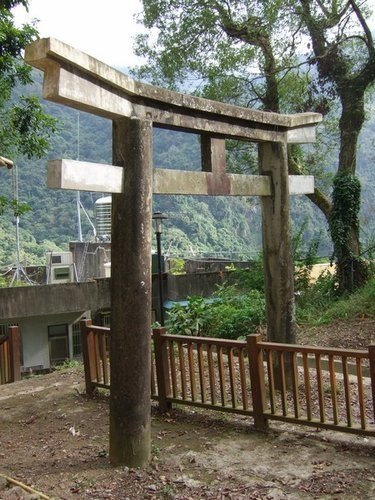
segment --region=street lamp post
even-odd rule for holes
[[[156,236],[157,248],[158,272],[159,297],[159,317],[161,326],[164,326],[165,321],[164,320],[163,294],[162,268],[161,242],[162,224],[162,220],[169,217],[161,212],[154,212],[153,216],[154,228]]]

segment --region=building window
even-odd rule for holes
[[[52,365],[60,364],[67,359],[69,359],[69,351],[68,328],[68,324],[60,324],[58,325],[52,325],[48,326],[48,339],[49,343],[50,363]]]
[[[70,268],[69,266],[67,267],[62,267],[56,268],[53,270],[54,274],[54,279],[57,280],[69,280],[70,276]]]
[[[82,353],[81,335],[80,328],[80,324],[79,322],[72,324],[72,330],[73,350],[73,357],[80,356]]]
[[[110,327],[111,319],[111,313],[109,312],[102,312],[101,315],[101,326],[106,327]]]

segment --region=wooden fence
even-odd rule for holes
[[[370,346],[368,350],[351,350],[271,343],[261,341],[260,335],[249,335],[246,341],[239,341],[209,338],[171,335],[163,328],[153,329],[152,342],[151,396],[159,402],[160,409],[165,411],[175,403],[253,416],[256,428],[267,428],[269,420],[276,420],[328,429],[375,436],[375,346]],[[87,393],[92,393],[96,387],[110,388],[109,365],[109,328],[92,326],[90,321],[81,322],[86,384]]]
[[[21,379],[20,354],[20,335],[18,326],[9,326],[6,334],[0,337],[0,384],[10,383]]]

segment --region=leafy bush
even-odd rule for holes
[[[189,297],[187,306],[182,306],[177,304],[170,309],[166,326],[171,334],[206,336],[235,339],[245,337],[249,334],[254,332],[265,320],[265,302],[263,294],[257,290],[253,290],[247,293],[239,294],[236,286],[222,286],[214,296],[213,301],[209,302],[205,301],[202,297]]]
[[[207,325],[208,330],[205,334],[214,337],[234,339],[243,338],[252,333],[265,322],[265,301],[263,293],[255,289],[243,294],[238,294],[235,287],[229,287],[222,292],[217,301],[213,303]]]
[[[168,318],[166,324],[169,333],[183,335],[192,335],[196,336],[203,335],[202,331],[204,329],[208,312],[208,305],[202,297],[188,297],[188,303],[185,307],[179,304],[175,304],[170,310],[168,314]]]

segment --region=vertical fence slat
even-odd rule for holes
[[[224,372],[223,353],[223,349],[220,345],[217,349],[218,364],[219,374],[220,388],[221,400],[222,406],[226,406],[227,401],[226,400],[225,379]]]
[[[370,371],[371,383],[372,393],[373,413],[373,419],[375,423],[375,345],[370,345],[368,348],[369,354]]]
[[[185,361],[183,349],[183,346],[181,342],[178,342],[178,348],[179,362],[180,368],[181,384],[182,398],[185,399],[187,398],[187,389],[186,380]]]
[[[243,348],[239,348],[238,356],[239,362],[240,383],[241,385],[242,405],[244,410],[247,410],[249,406],[247,390],[246,377],[245,365],[244,358],[244,350]]]
[[[300,417],[299,391],[298,388],[298,372],[296,356],[296,352],[292,352],[290,353],[291,357],[291,371],[292,385],[293,397],[294,413],[296,418]]]
[[[177,396],[177,379],[176,372],[177,374],[176,365],[175,353],[174,349],[175,347],[173,342],[169,341],[168,347],[169,355],[170,369],[172,385],[172,393],[174,398],[178,397]]]
[[[0,344],[0,383],[4,385],[7,381],[6,372],[6,364],[5,345],[6,340],[5,342]]]
[[[317,378],[318,392],[319,410],[320,416],[320,420],[323,424],[325,421],[325,411],[324,394],[323,381],[321,363],[321,356],[318,352],[315,356],[316,368]]]
[[[342,356],[343,379],[344,385],[345,400],[346,406],[347,426],[350,428],[353,424],[352,420],[351,399],[350,386],[348,368],[347,362],[347,358],[346,356]]]
[[[233,348],[228,348],[228,365],[229,369],[230,387],[231,395],[232,407],[235,408],[237,407],[237,402],[236,383],[236,379],[235,374],[234,363]]]
[[[102,373],[100,359],[99,343],[98,334],[97,332],[93,331],[93,339],[94,351],[95,361],[96,379],[97,383],[102,381]]]
[[[287,399],[286,382],[285,365],[284,352],[279,351],[278,353],[278,357],[280,372],[280,392],[283,416],[287,416]]]
[[[266,350],[266,360],[267,366],[268,380],[268,384],[270,400],[270,405],[271,413],[276,413],[275,390],[274,372],[273,367],[273,354],[271,350]]]
[[[197,348],[198,354],[198,364],[199,376],[201,395],[201,399],[202,403],[205,403],[207,399],[206,396],[206,385],[204,367],[203,348],[202,344],[198,344]]]
[[[188,344],[188,357],[189,373],[190,377],[191,397],[192,401],[196,401],[197,399],[196,381],[195,376],[195,367],[194,358],[193,343],[189,341]]]
[[[303,355],[303,370],[305,391],[306,405],[306,409],[307,419],[310,420],[312,419],[312,404],[311,395],[310,376],[308,360],[308,354],[304,352]]]
[[[101,362],[102,369],[103,379],[104,384],[108,385],[109,381],[109,376],[108,363],[107,356],[106,343],[107,345],[106,338],[106,334],[102,333],[98,339],[99,345],[99,350]]]
[[[4,354],[3,358],[4,360],[4,369],[5,379],[6,383],[12,382],[9,359],[9,339],[3,344]]]
[[[261,341],[261,335],[249,335],[247,339],[250,373],[251,387],[253,404],[254,426],[259,429],[266,429],[268,426],[268,421],[265,417],[264,413],[265,409],[265,386],[263,360],[263,350],[256,345]]]
[[[213,356],[213,351],[212,353],[213,346],[211,345],[207,345],[207,356],[208,362],[209,376],[209,380],[211,396],[211,403],[212,405],[216,405],[217,400],[216,396],[215,377],[214,363]]]
[[[362,370],[361,359],[356,357],[357,384],[358,388],[358,400],[360,413],[361,427],[362,429],[366,429],[366,422],[365,407],[364,396],[363,381]]]
[[[338,423],[338,417],[337,394],[337,389],[335,369],[334,362],[334,357],[333,355],[329,355],[329,365],[328,363],[329,369],[330,382],[331,396],[332,403],[333,421],[336,426]]]

